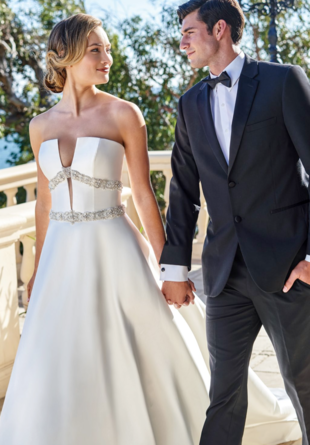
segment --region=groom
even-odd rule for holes
[[[168,303],[180,307],[193,300],[192,286],[187,276],[191,266],[191,251],[200,202],[199,181],[201,182],[210,218],[202,256],[204,288],[207,299],[207,333],[211,371],[210,405],[199,445],[241,445],[247,409],[247,372],[253,344],[263,323],[274,345],[287,392],[296,410],[303,435],[303,445],[309,445],[310,435],[310,268],[309,197],[307,186],[303,181],[300,160],[310,174],[310,87],[304,71],[297,66],[257,62],[242,52],[238,45],[243,35],[244,17],[237,0],[192,0],[179,7],[178,13],[182,29],[181,49],[186,52],[193,68],[209,67],[210,75],[192,88],[180,99],[175,144],[172,154],[173,179],[171,183],[169,208],[167,216],[167,241],[161,257],[161,278],[164,282],[162,289]]]

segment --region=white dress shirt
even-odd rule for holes
[[[210,104],[217,137],[224,156],[228,165],[229,163],[230,147],[232,124],[240,76],[243,68],[245,56],[242,50],[237,57],[224,69],[231,78],[231,87],[229,88],[219,82],[214,89],[210,89]],[[188,277],[188,270],[187,266],[171,265],[161,264],[160,280],[165,281],[187,281]],[[210,71],[210,77],[213,78],[219,77],[214,75]],[[310,262],[310,255],[307,255],[306,260]]]

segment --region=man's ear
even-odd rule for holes
[[[223,38],[224,34],[228,28],[227,22],[226,21],[221,19],[215,24],[213,30],[213,34],[217,41],[219,41]]]

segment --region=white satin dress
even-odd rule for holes
[[[205,334],[205,305],[196,297],[196,304],[179,311],[167,305],[161,293],[158,267],[152,248],[125,213],[121,203],[121,174],[125,148],[117,142],[98,137],[79,137],[71,167],[65,169],[61,163],[57,139],[44,141],[40,147],[39,162],[45,176],[49,179],[52,198],[51,218],[42,252],[23,331],[0,420],[0,445],[198,445],[209,401],[208,393],[210,382],[207,345]],[[282,442],[298,439],[301,435],[293,407],[289,401],[279,401],[251,370],[249,380],[249,408],[243,445],[275,445]],[[68,178],[71,178],[73,200],[71,209]]]

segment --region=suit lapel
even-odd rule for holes
[[[230,149],[230,154],[228,172],[230,174],[237,155],[248,118],[255,96],[259,82],[255,79],[252,78],[258,74],[258,66],[257,62],[246,55],[245,59],[245,63],[240,77],[232,125]]]
[[[197,96],[199,114],[208,142],[214,153],[218,161],[226,173],[228,172],[228,166],[219,143],[216,133],[213,119],[212,114],[210,102],[210,89],[209,84],[203,83]]]

